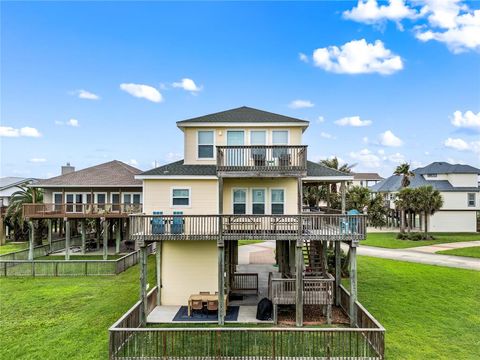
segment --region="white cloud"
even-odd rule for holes
[[[390,161],[394,163],[398,163],[400,164],[406,162],[405,156],[402,154],[397,152],[397,153],[389,155],[387,158]]]
[[[369,138],[366,136],[365,135],[362,139],[362,141],[364,144],[368,144],[369,142]]]
[[[381,166],[381,161],[380,157],[376,155],[369,150],[365,148],[366,149],[363,149],[358,152],[350,152],[349,155],[352,159],[356,160],[361,165],[368,168],[377,168]]]
[[[81,89],[79,89],[74,92],[78,97],[78,98],[90,100],[99,100],[100,98],[98,95],[89,91]]]
[[[455,111],[452,118],[451,122],[455,127],[468,128],[476,129],[480,129],[480,111],[476,114],[471,111],[465,111],[467,112],[463,113],[460,111]]]
[[[47,161],[45,158],[31,158],[29,161],[29,162],[34,163],[43,163]]]
[[[316,123],[321,124],[319,123],[323,123],[325,122],[325,118],[322,116],[318,116],[316,120]]]
[[[310,108],[314,107],[314,105],[311,101],[298,99],[293,101],[289,104],[289,107],[293,109]]]
[[[175,88],[181,88],[187,91],[194,93],[198,92],[202,90],[203,86],[197,86],[193,80],[189,78],[183,78],[179,82],[175,82],[171,85]]]
[[[340,126],[341,126],[364,127],[372,124],[372,120],[363,120],[358,116],[353,116],[349,117],[345,117],[335,121],[334,123]]]
[[[366,0],[368,1],[359,0],[356,7],[346,11],[343,14],[344,18],[358,22],[369,24],[381,23],[388,20],[396,22],[401,29],[400,21],[407,18],[409,19],[413,19],[418,16],[417,11],[407,6],[403,0],[390,0],[388,5],[383,5],[379,6],[376,0]]]
[[[122,83],[120,86],[121,89],[131,95],[138,98],[143,98],[156,103],[159,103],[163,101],[163,98],[160,92],[155,88],[151,86],[142,84],[126,83]]]
[[[299,57],[300,61],[307,63],[309,62],[309,59],[307,55],[303,53],[299,53]]]
[[[138,165],[138,161],[134,159],[129,159],[131,160],[126,161],[126,163],[132,166],[136,166]]]
[[[401,57],[392,53],[391,50],[385,48],[384,43],[380,40],[376,40],[375,43],[367,43],[365,39],[353,40],[344,44],[339,47],[335,46],[330,46],[327,48],[318,48],[313,53],[314,64],[329,72],[349,74],[359,74],[378,73],[384,75],[389,75],[403,69],[403,63]]]
[[[391,147],[399,147],[403,145],[403,141],[398,137],[390,130],[388,130],[379,135],[379,141],[381,145]]]
[[[446,147],[461,151],[469,150],[469,145],[465,140],[458,138],[449,138],[445,140],[444,144]]]
[[[78,127],[79,125],[79,123],[77,119],[72,118],[70,119],[66,122],[66,125],[74,127]]]
[[[180,160],[184,157],[183,156],[181,153],[170,152],[165,155],[165,161],[170,162],[172,162]]]
[[[30,127],[15,128],[7,126],[0,126],[0,137],[41,137],[42,135],[36,128]]]
[[[329,133],[325,132],[321,132],[320,135],[322,138],[331,139],[335,139],[337,138],[333,135]]]

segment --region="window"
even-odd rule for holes
[[[124,193],[123,196],[123,203],[126,204],[140,204],[141,202],[141,195],[138,193]]]
[[[180,207],[189,206],[190,204],[190,189],[184,188],[178,188],[176,189],[172,189],[172,206],[176,206]]]
[[[61,204],[62,202],[62,194],[60,193],[54,193],[54,203],[57,204]]]
[[[250,144],[253,145],[266,145],[266,131],[262,130],[261,131],[257,130],[252,130],[250,133]]]
[[[284,214],[284,201],[285,203],[284,194],[284,190],[282,189],[272,189],[271,192],[271,214],[275,215],[280,214]]]
[[[263,189],[252,189],[252,214],[265,214],[265,190]]]
[[[272,144],[275,145],[288,145],[288,131],[286,130],[275,130],[273,131],[272,132]]]
[[[246,214],[246,190],[244,189],[237,189],[233,191],[233,213],[236,214]]]
[[[468,207],[475,207],[476,205],[475,193],[468,193],[467,195],[467,199]]]
[[[198,131],[198,158],[201,159],[213,159],[214,157],[214,131]]]
[[[96,193],[95,196],[95,203],[100,204],[105,204],[106,202],[106,193]]]

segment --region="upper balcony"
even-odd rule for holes
[[[259,177],[305,176],[307,169],[307,145],[237,145],[235,146],[217,146],[217,170],[218,176],[225,177]]]
[[[108,218],[126,218],[131,214],[140,212],[142,209],[142,204],[132,203],[116,203],[112,204],[106,203],[60,203],[56,204],[52,203],[39,203],[35,204],[23,204],[23,217],[28,218],[99,218],[103,217]]]

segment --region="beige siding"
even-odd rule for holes
[[[151,180],[144,180],[144,206],[143,210],[146,214],[150,214],[154,211],[163,211],[164,214],[173,214],[173,211],[183,211],[185,215],[218,214],[218,184],[217,180],[203,180],[199,179],[185,180],[169,180],[153,179]],[[190,206],[186,207],[173,207],[171,204],[171,192],[173,187],[184,187],[190,189]]]
[[[293,178],[280,178],[278,179],[224,179],[224,214],[233,214],[233,195],[232,191],[236,188],[243,188],[247,189],[247,213],[251,213],[251,200],[252,196],[251,191],[252,188],[266,188],[266,213],[270,214],[270,189],[274,188],[285,189],[285,214],[298,214],[298,207],[297,203],[298,199],[297,194],[297,179]]]
[[[480,209],[479,198],[479,194],[475,192],[476,202],[476,207],[472,208],[469,208],[467,200],[468,197],[467,192],[442,192],[441,194],[443,198],[444,202],[443,209],[450,210],[459,209]]]
[[[458,187],[477,187],[478,185],[478,178],[477,174],[448,174],[448,179],[453,186]]]
[[[215,130],[215,145],[226,145],[227,139],[226,134],[227,130],[245,130],[245,144],[249,146],[250,140],[250,130],[267,130],[267,145],[272,143],[272,130],[289,130],[289,145],[302,145],[302,127],[269,127],[255,128],[230,127],[226,128],[184,128],[184,155],[186,164],[216,164],[216,160],[197,159],[197,134],[198,130]]]
[[[429,218],[429,231],[434,232],[476,232],[476,211],[439,211]]]
[[[208,291],[213,292],[218,291],[218,273],[217,258],[218,258],[216,241],[164,241],[162,255],[162,298],[161,300],[163,305],[187,305],[188,299],[191,294],[195,294],[201,291]]]

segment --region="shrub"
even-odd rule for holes
[[[398,233],[396,237],[397,239],[402,240],[410,240],[414,241],[427,240],[434,240],[434,237],[430,235],[424,233],[418,232],[412,232],[410,233]]]

